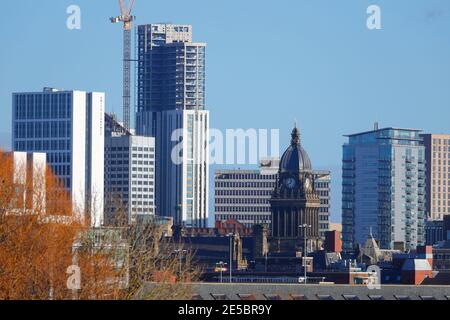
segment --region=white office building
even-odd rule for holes
[[[206,227],[208,222],[209,172],[209,147],[208,143],[209,111],[203,110],[169,110],[164,112],[146,113],[145,123],[148,123],[147,130],[156,132],[156,137],[165,137],[158,145],[156,161],[156,166],[159,170],[156,176],[157,196],[157,211],[159,215],[173,217],[175,222],[189,227]],[[153,127],[157,122],[158,126]]]
[[[120,135],[116,136],[106,137],[105,142],[105,214],[108,222],[112,223],[122,218],[120,214],[125,213],[129,224],[134,224],[141,218],[155,215],[155,139],[151,137],[145,137],[129,135]]]
[[[46,194],[45,190],[46,186],[46,153],[40,153],[11,152],[13,153],[7,154],[12,157],[13,163],[13,181],[18,195],[20,195],[21,199],[16,199],[16,207],[13,209],[20,211],[19,213],[26,211],[31,210],[31,213],[44,213],[46,206]]]
[[[104,126],[105,94],[96,92],[89,93],[81,91],[65,91],[50,88],[46,88],[41,92],[13,93],[13,115],[12,120],[13,136],[12,143],[14,151],[47,153],[47,161],[53,172],[61,181],[72,197],[74,212],[80,213],[79,219],[89,218],[91,226],[101,226],[103,222],[104,166]]]

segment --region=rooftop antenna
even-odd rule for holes
[[[374,131],[378,131],[379,129],[379,124],[380,123],[376,122],[374,124]]]

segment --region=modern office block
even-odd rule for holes
[[[19,210],[21,214],[24,211],[29,212],[32,214],[41,214],[45,213],[46,205],[46,171],[47,167],[46,160],[46,153],[41,153],[12,152],[5,155],[11,156],[13,161],[13,182],[19,197],[16,201],[16,205],[15,210]]]
[[[209,112],[205,110],[205,55],[206,43],[192,43],[192,27],[187,25],[153,24],[138,26],[137,39],[137,52],[138,64],[136,134],[143,136],[155,137],[156,149],[156,206],[159,215],[173,217],[175,224],[196,227],[206,226],[208,219],[209,157],[208,148]]]
[[[426,160],[426,191],[427,197],[426,206],[429,220],[442,220],[444,216],[450,214],[450,134],[422,134],[423,144],[425,146]]]
[[[148,118],[149,130],[156,130],[156,186],[157,190],[156,197],[156,203],[159,215],[173,217],[175,224],[196,227],[206,227],[208,219],[209,173],[209,147],[208,143],[209,111],[183,110],[173,110],[148,114],[155,117]],[[157,142],[160,136],[160,143]]]
[[[128,129],[124,127],[123,123],[118,121],[117,118],[116,114],[112,113],[105,113],[105,139],[108,137],[126,135],[133,135],[134,133],[132,129]]]
[[[279,159],[270,158],[268,159],[261,159],[259,170],[243,170],[239,169],[225,170],[217,170],[215,173],[215,221],[236,220],[249,228],[256,224],[271,224],[271,214],[269,201],[276,184],[279,167]],[[319,211],[319,232],[321,237],[325,238],[325,232],[329,230],[329,226],[331,185],[331,173],[328,171],[313,171],[314,181],[316,189],[319,195],[321,204]]]
[[[155,187],[155,142],[154,138],[129,135],[116,136],[106,137],[105,144],[105,217],[108,223],[113,223],[121,219],[126,218],[129,224],[135,224],[140,216],[145,216],[154,215],[156,209],[154,201]]]
[[[60,180],[71,195],[74,211],[80,214],[80,219],[89,218],[91,226],[99,226],[103,223],[104,149],[104,120],[105,98],[104,93],[88,93],[80,91],[62,91],[46,87],[42,92],[13,93],[13,117],[12,121],[13,135],[12,143],[14,151],[47,153],[47,161],[53,172]]]
[[[313,170],[313,173],[315,189],[319,196],[320,201],[319,218],[319,233],[321,238],[325,239],[326,232],[330,230],[331,201],[331,172],[327,170]]]
[[[90,215],[91,225],[98,227],[102,225],[104,220],[104,146],[105,140],[104,131],[105,97],[105,93],[93,92],[91,93],[86,93],[86,105],[87,109],[86,126],[87,128],[85,144],[86,148],[86,182],[85,186],[86,190],[86,206],[91,212],[86,213]],[[75,122],[75,126],[79,125]]]
[[[417,245],[423,245],[425,241],[424,229],[425,225],[425,148],[420,144],[419,130],[390,128],[380,129],[376,125],[373,131],[348,135],[348,141],[343,147],[342,215],[344,251],[353,251],[358,244],[363,245],[369,234],[373,234],[374,238],[378,240],[382,249],[393,249],[397,247],[403,247],[407,250],[416,248]]]
[[[276,175],[271,174],[269,175],[261,174],[260,170],[217,170],[215,173],[215,195],[214,199],[215,205],[215,220],[220,221],[235,220],[250,228],[256,224],[265,224],[270,225],[271,221],[271,216],[269,200],[275,187]]]

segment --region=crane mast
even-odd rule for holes
[[[121,12],[120,16],[110,18],[112,23],[116,23],[123,22],[123,125],[127,130],[130,129],[130,119],[131,97],[131,36],[132,24],[135,18],[131,13],[134,5],[135,0],[130,0],[128,6],[125,5],[125,0],[119,0],[119,4]]]

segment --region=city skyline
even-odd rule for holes
[[[446,107],[450,102],[446,89],[450,83],[450,65],[446,57],[450,56],[450,46],[448,42],[448,16],[450,5],[444,1],[395,2],[377,1],[382,11],[383,29],[370,31],[366,27],[366,8],[372,2],[364,1],[355,5],[325,1],[319,4],[283,2],[290,7],[289,13],[282,5],[264,3],[255,8],[255,2],[239,4],[242,13],[252,8],[258,14],[250,16],[235,12],[233,3],[211,5],[204,1],[189,5],[179,1],[174,5],[137,1],[135,10],[138,24],[170,20],[175,23],[191,24],[194,28],[194,41],[208,41],[208,72],[206,105],[211,112],[211,127],[222,129],[229,128],[281,128],[280,138],[288,136],[293,120],[297,118],[304,137],[305,145],[317,169],[332,169],[332,221],[340,221],[341,165],[343,134],[362,131],[376,120],[383,127],[393,126],[420,128],[425,132],[442,133],[450,131],[446,120],[450,112]],[[32,7],[25,1],[14,5],[8,27],[3,26],[2,41],[5,45],[2,54],[0,82],[0,104],[10,106],[12,92],[41,90],[42,86],[107,92],[107,111],[121,114],[121,54],[120,31],[109,24],[108,17],[117,13],[116,3],[100,4],[79,0],[83,20],[81,30],[68,30],[65,25],[69,1],[44,1]],[[7,106],[4,119],[0,121],[0,145],[10,147],[10,108]],[[43,34],[59,40],[42,46],[40,40]],[[49,18],[44,22],[39,19],[40,13],[45,11]],[[272,117],[271,108],[277,106],[277,117]],[[264,44],[266,50],[259,50],[255,43]],[[32,59],[25,59],[31,49],[34,54]],[[358,112],[361,105],[365,105],[365,112]],[[266,46],[268,40],[279,45]],[[427,112],[418,114],[425,105]],[[242,116],[235,118],[236,112],[240,112]],[[5,4],[8,10],[14,4]]]
[[[450,2],[446,0],[370,0],[338,1],[331,0],[231,1],[217,3],[206,0],[159,2],[148,0],[21,0],[4,4],[5,19],[0,19],[2,49],[0,63],[0,105],[4,109],[0,122],[0,300],[60,301],[79,300],[170,300],[184,305],[162,310],[168,315],[209,317],[271,314],[272,300],[450,300]],[[192,300],[216,300],[220,307],[208,307],[206,301],[197,306],[189,305]],[[262,301],[258,306],[247,301]]]

